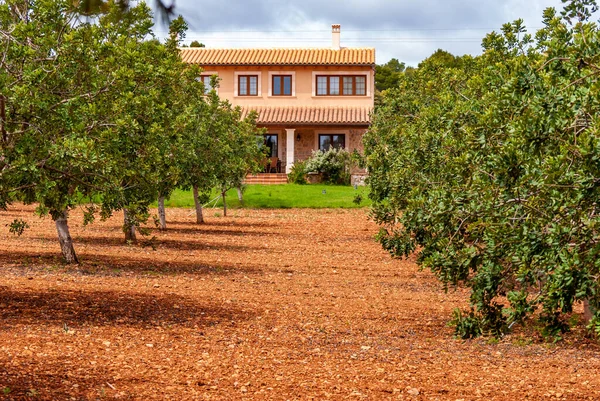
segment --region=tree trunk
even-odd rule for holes
[[[6,130],[6,103],[4,95],[0,95],[0,133],[2,137],[2,141],[6,144],[8,142],[8,138]]]
[[[54,219],[57,231],[62,254],[64,259],[66,263],[74,263],[79,264],[73,245],[68,226],[68,215],[67,211],[63,211],[58,214],[56,218]]]
[[[204,224],[203,209],[202,205],[199,200],[198,188],[197,186],[193,186],[193,195],[195,204],[196,214],[197,224]]]
[[[243,203],[243,195],[242,188],[241,186],[236,188],[237,190],[238,199],[240,203]]]
[[[591,307],[590,306],[589,301],[590,300],[587,299],[583,300],[584,312],[584,318],[585,322],[589,322],[593,317],[594,313]]]
[[[166,230],[167,228],[166,222],[165,201],[165,197],[163,196],[159,196],[158,201],[158,212],[160,223],[160,229],[162,230]]]
[[[123,230],[125,234],[125,238],[126,242],[135,242],[137,241],[136,234],[136,229],[135,225],[129,215],[129,212],[125,209],[123,209],[124,217],[124,223]]]
[[[223,213],[226,218],[227,215],[227,211],[226,194],[226,189],[223,189],[222,192],[223,208]]]

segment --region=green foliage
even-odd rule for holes
[[[351,153],[343,149],[330,148],[328,151],[314,150],[310,158],[306,160],[305,168],[306,172],[317,172],[323,174],[323,182],[327,183],[347,185],[350,183],[350,170],[352,166],[352,162]]]
[[[24,231],[30,227],[28,223],[25,221],[21,219],[15,219],[14,221],[10,223],[9,228],[9,232],[15,235],[20,236],[24,233]]]
[[[290,183],[302,185],[307,184],[306,176],[307,172],[306,167],[306,161],[296,161],[293,165],[289,174],[288,175],[288,180]]]
[[[172,20],[169,26],[169,33],[172,40],[180,41],[185,38],[187,29],[188,29],[188,25],[184,18],[180,14],[178,17]]]
[[[357,205],[360,205],[363,201],[364,199],[362,194],[360,193],[356,193],[353,199],[353,203]]]
[[[86,16],[92,16],[104,13],[112,6],[117,5],[123,12],[129,9],[130,6],[135,5],[135,2],[127,0],[115,0],[111,1],[101,0],[83,0],[72,3],[77,6],[78,12]],[[161,18],[167,20],[173,15],[174,9],[174,2],[167,3],[166,1],[160,0],[155,0],[154,4]]]
[[[95,202],[85,210],[84,224],[92,223],[97,213],[104,219],[120,209],[128,212],[128,223],[138,226],[149,217],[148,206],[159,196],[167,197],[175,188],[201,181],[199,185],[205,193],[215,186],[233,185],[256,168],[259,151],[255,138],[258,133],[252,115],[242,121],[240,110],[218,100],[214,92],[205,98],[203,84],[196,79],[201,73],[199,67],[182,63],[178,48],[187,26],[183,18],[176,18],[170,26],[171,37],[162,43],[152,35],[153,19],[149,8],[144,2],[123,6],[114,2],[102,2],[93,11],[94,19],[81,20],[81,9],[68,0],[11,0],[0,3],[0,186],[0,209],[15,200],[29,204],[38,203],[38,213],[49,214],[66,229],[67,212],[86,198]],[[191,163],[201,167],[195,170],[189,168]]]
[[[460,68],[462,63],[462,58],[454,55],[442,49],[438,49],[430,56],[426,59],[420,63],[418,67],[421,68],[427,65],[434,65],[439,67],[450,68]]]
[[[195,40],[190,43],[189,47],[194,48],[202,48],[206,46],[202,43],[196,40]]]
[[[388,63],[380,65],[376,65],[375,70],[375,86],[378,91],[383,91],[392,88],[396,87],[400,78],[406,67],[404,63],[399,62],[396,58],[392,58]]]
[[[190,102],[185,112],[177,119],[176,130],[183,133],[182,144],[179,156],[179,168],[182,173],[180,184],[181,188],[197,187],[201,193],[205,193],[216,187],[226,191],[231,188],[240,187],[246,175],[260,171],[264,157],[263,149],[258,145],[257,138],[262,138],[263,129],[258,129],[255,122],[256,114],[252,113],[242,119],[240,107],[234,108],[228,101],[220,99],[213,89],[208,95],[201,95],[201,101]],[[212,88],[218,88],[218,82],[213,78]],[[194,95],[198,98],[198,92]]]
[[[597,337],[600,337],[600,319],[597,314],[596,314],[592,320],[591,321],[588,327]]]
[[[527,34],[521,20],[503,26],[501,33],[492,32],[483,39],[484,54],[475,58],[467,56],[459,58],[439,52],[425,61],[413,73],[401,75],[397,88],[386,92],[375,115],[372,128],[365,137],[365,154],[369,171],[374,218],[383,227],[378,237],[383,246],[395,256],[405,256],[418,249],[418,263],[435,273],[446,286],[465,285],[470,286],[472,310],[468,315],[455,314],[456,334],[463,337],[485,334],[499,336],[514,324],[536,319],[545,335],[556,338],[567,330],[574,304],[587,299],[596,312],[590,327],[597,327],[600,292],[598,277],[600,273],[600,214],[598,208],[600,165],[599,113],[600,30],[597,25],[586,20],[596,8],[592,1],[569,0],[562,18],[553,8],[544,12],[544,27],[533,37]]]
[[[453,313],[453,318],[449,323],[455,327],[455,335],[460,338],[464,339],[468,339],[477,337],[481,336],[483,332],[480,319],[472,309],[467,316],[463,316],[463,315],[460,309],[455,309]]]

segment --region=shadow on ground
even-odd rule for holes
[[[110,373],[106,368],[87,368],[85,372],[74,373],[72,367],[58,361],[41,363],[32,362],[16,367],[9,362],[0,360],[0,399],[9,401],[26,400],[89,400],[112,399],[116,393],[107,384]],[[123,396],[118,399],[131,399]]]
[[[100,247],[130,247],[135,249],[140,247],[153,248],[162,248],[178,250],[200,251],[213,250],[219,250],[235,252],[247,252],[256,249],[263,249],[260,247],[254,247],[229,243],[207,243],[200,240],[173,240],[169,239],[152,237],[139,239],[138,244],[130,245],[125,242],[123,238],[109,237],[81,236],[77,235],[74,239],[74,245],[77,251],[78,245],[84,244],[89,246]],[[39,239],[46,239],[44,238],[36,238]]]
[[[242,310],[233,306],[223,307],[207,300],[199,301],[173,294],[148,294],[135,292],[56,290],[16,290],[2,285],[0,289],[0,331],[14,332],[22,327],[47,327],[48,341],[52,340],[58,331],[85,333],[86,328],[97,327],[116,327],[121,333],[126,329],[157,331],[159,325],[163,329],[184,328],[202,334],[202,328],[233,323],[252,319],[257,313],[253,310]],[[118,394],[124,383],[112,380],[115,370],[109,371],[100,364],[90,364],[87,358],[76,360],[74,355],[41,357],[34,352],[28,356],[9,354],[0,352],[0,400],[81,400],[112,399],[117,396],[121,399],[132,399],[126,393]],[[10,345],[11,351],[23,348],[30,343],[22,338],[23,343]],[[85,353],[85,349],[78,349],[75,354]],[[160,389],[165,383],[155,383]]]
[[[250,236],[276,236],[281,235],[279,231],[275,229],[271,231],[261,230],[237,229],[239,228],[232,226],[236,229],[228,230],[210,227],[194,228],[179,227],[175,226],[176,227],[171,227],[164,231],[167,235],[170,233],[188,235],[197,235],[201,236],[206,235],[229,236],[237,237]],[[160,231],[156,231],[152,233],[155,234],[156,232],[163,233]],[[215,226],[219,228],[223,226]]]
[[[237,220],[234,218],[225,218],[229,220],[217,221],[211,220],[205,223],[200,224],[190,221],[182,221],[176,220],[166,223],[170,226],[189,226],[196,227],[198,230],[209,229],[213,226],[220,227],[233,227],[240,228],[238,227],[259,228],[277,228],[281,226],[281,224],[277,222],[261,220],[262,221],[244,221],[244,222]]]
[[[47,273],[51,271],[85,275],[118,276],[125,273],[138,274],[172,275],[181,274],[204,275],[226,275],[234,273],[255,274],[263,274],[263,267],[249,262],[234,264],[221,262],[213,263],[197,262],[193,260],[180,260],[176,258],[166,261],[153,258],[151,253],[146,257],[141,257],[117,255],[110,255],[82,252],[78,254],[81,265],[64,265],[58,248],[56,252],[41,253],[32,251],[12,252],[8,254],[0,254],[0,271],[8,270],[17,275],[24,275],[39,272]]]
[[[252,316],[251,312],[243,312],[234,308],[224,308],[206,301],[201,303],[175,294],[156,295],[133,292],[55,290],[51,289],[46,291],[14,290],[3,286],[0,290],[0,329],[13,329],[17,325],[41,324],[54,325],[58,327],[117,326],[148,328],[159,326],[174,326],[197,327],[217,324],[223,321],[244,320]]]

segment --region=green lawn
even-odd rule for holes
[[[368,187],[359,187],[355,189],[351,186],[282,184],[284,185],[246,185],[244,193],[244,204],[240,205],[235,188],[227,193],[227,199],[228,207],[235,208],[243,207],[248,208],[352,208],[369,206],[371,202],[368,198]],[[168,207],[194,207],[192,192],[176,190],[164,204]],[[357,205],[353,201],[358,193],[362,198],[361,204]],[[211,197],[213,199],[208,206],[212,207],[218,194],[214,193]],[[218,200],[216,207],[222,206],[222,199]]]

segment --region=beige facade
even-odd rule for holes
[[[347,150],[362,150],[362,136],[370,124],[370,114],[374,105],[374,81],[375,51],[371,48],[346,48],[340,46],[340,26],[335,24],[332,28],[332,47],[313,49],[233,49],[187,48],[181,50],[183,61],[199,64],[204,69],[203,76],[217,76],[219,83],[217,90],[219,97],[226,99],[234,105],[242,107],[244,114],[254,109],[259,115],[257,124],[266,128],[270,135],[276,135],[277,151],[273,150],[285,172],[289,172],[294,162],[307,159],[313,151],[320,148],[320,137],[325,142],[334,136],[338,146],[341,141]],[[281,89],[282,76],[291,77],[291,87],[287,86],[288,93],[276,94],[276,79]],[[327,82],[325,94],[323,82]],[[249,77],[253,77],[251,88]]]
[[[263,106],[313,106],[317,107],[324,106],[372,107],[374,103],[374,71],[372,67],[334,66],[266,66],[256,67],[248,66],[235,67],[225,66],[223,67],[206,67],[203,75],[217,75],[219,82],[218,94],[223,99],[229,100],[233,105],[245,107]],[[348,75],[355,76],[362,75],[366,76],[366,95],[356,96],[316,96],[316,75],[337,75],[341,76]],[[238,85],[240,75],[257,75],[259,88],[257,96],[240,96]],[[273,96],[273,75],[292,75],[292,96]]]

